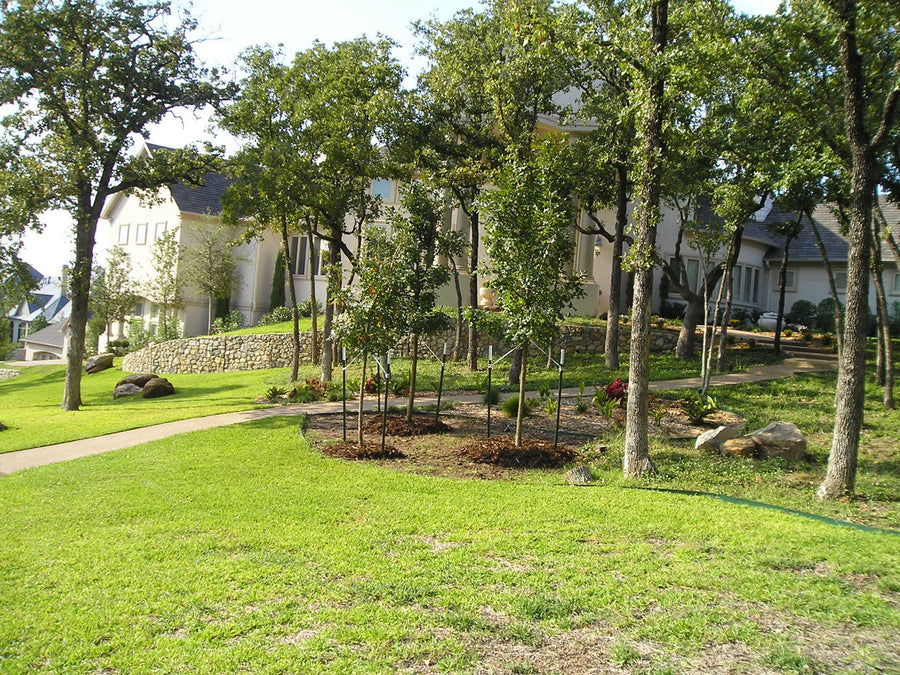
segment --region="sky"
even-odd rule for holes
[[[414,55],[414,38],[410,27],[412,22],[429,18],[448,19],[458,10],[478,5],[472,0],[390,0],[380,3],[369,0],[325,0],[290,3],[279,0],[194,0],[191,13],[199,21],[197,53],[203,62],[233,71],[241,50],[253,45],[282,45],[284,53],[289,56],[310,46],[316,40],[328,44],[365,35],[373,39],[380,33],[393,39],[399,45],[394,55],[406,66],[410,85],[424,63]],[[73,259],[73,241],[69,217],[65,213],[55,212],[42,216],[45,226],[43,232],[26,234],[21,256],[45,276],[59,276],[61,269]],[[207,128],[206,120],[187,113],[178,118],[172,117],[149,129],[145,140],[173,148],[204,140],[223,141]],[[775,12],[779,0],[734,0],[733,4],[738,11],[756,14]],[[105,249],[108,233],[102,220],[98,227],[95,252]]]

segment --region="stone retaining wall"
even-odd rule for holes
[[[187,338],[154,344],[124,357],[121,369],[128,372],[181,373],[227,372],[290,367],[292,353],[291,334],[260,334],[262,335],[212,336]],[[565,348],[568,354],[604,354],[605,328],[588,326],[563,326],[560,330],[560,339],[553,349]],[[651,337],[651,351],[662,352],[674,349],[677,339],[677,331],[653,330]],[[426,343],[439,355],[445,342],[452,346],[455,331],[447,331],[444,335],[432,336]],[[300,333],[301,361],[309,361],[312,341],[310,333]],[[489,343],[493,345],[496,353],[504,353],[509,349],[501,340],[479,340],[479,353],[484,354]],[[623,328],[620,333],[620,348],[627,350],[630,330]],[[398,345],[395,353],[399,356],[408,355],[408,345],[405,339]]]

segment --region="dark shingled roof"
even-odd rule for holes
[[[219,215],[222,209],[221,200],[227,188],[235,180],[219,173],[204,174],[202,186],[196,187],[189,186],[180,181],[175,183],[170,187],[172,196],[178,207],[182,212],[193,213],[201,215]],[[147,143],[147,147],[151,152],[158,149],[173,150],[164,146]]]
[[[849,250],[848,241],[840,234],[841,224],[829,204],[820,204],[814,210],[812,215],[830,260],[834,262],[846,262]],[[821,262],[822,258],[813,232],[808,220],[804,217],[802,230],[799,236],[792,241],[790,247],[790,260],[797,262],[809,261],[814,262]],[[880,205],[886,219],[893,229],[895,238],[900,237],[900,208],[881,196]],[[797,213],[783,211],[776,203],[762,223],[762,229],[766,224],[787,220],[797,221]],[[785,237],[770,234],[774,248],[765,256],[769,259],[780,260],[783,255]],[[881,254],[884,261],[894,261],[893,251],[886,244]]]
[[[23,338],[23,342],[35,345],[56,347],[60,348],[63,347],[65,337],[62,331],[64,322],[59,322],[53,323],[38,331]]]

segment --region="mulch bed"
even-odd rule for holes
[[[516,447],[513,439],[503,437],[499,438],[493,438],[474,441],[463,447],[460,454],[471,461],[478,463],[494,465],[507,468],[557,468],[573,462],[579,456],[574,451],[564,446],[554,447],[553,443],[523,439],[521,447]]]
[[[321,451],[326,455],[337,458],[353,460],[405,459],[407,455],[392,446],[386,444],[382,452],[381,443],[374,443],[364,442],[362,446],[355,442],[347,441],[322,446]]]
[[[386,419],[385,432],[387,436],[406,437],[447,433],[453,430],[450,426],[441,421],[436,424],[433,416],[424,417],[419,415],[414,415],[411,423],[405,417],[396,415],[388,415]],[[382,434],[382,418],[379,414],[364,424],[364,432]]]

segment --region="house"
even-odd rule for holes
[[[31,324],[40,317],[50,324],[67,319],[71,311],[70,302],[65,292],[65,274],[60,277],[41,277],[37,272],[40,283],[38,289],[26,300],[10,310],[8,314],[11,330],[11,339],[13,343],[20,342],[28,335]]]
[[[29,361],[39,361],[61,359],[66,359],[68,352],[69,318],[52,323],[44,328],[32,334],[26,336],[23,340],[25,351],[24,360]]]

